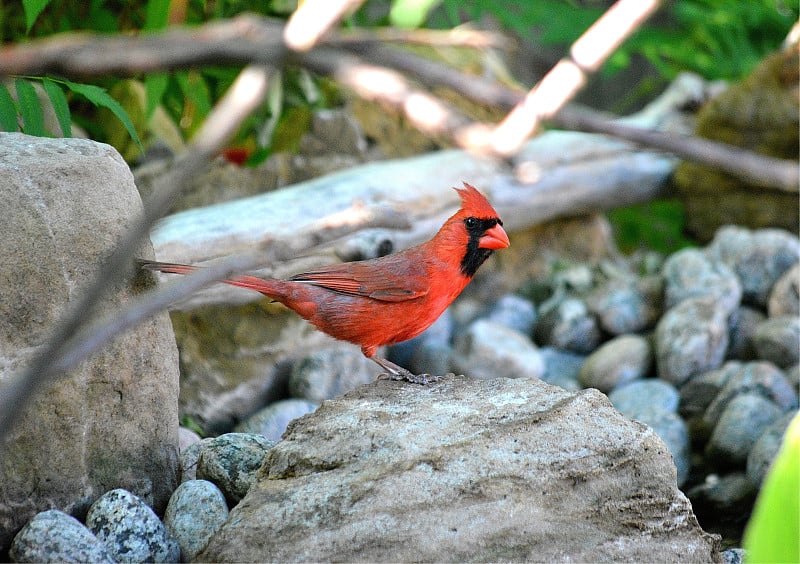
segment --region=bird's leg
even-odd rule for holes
[[[389,379],[396,380],[405,380],[409,382],[424,385],[437,381],[440,376],[427,374],[414,374],[408,370],[386,359],[376,356],[371,356],[370,358],[385,370]]]

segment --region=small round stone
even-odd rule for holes
[[[781,316],[767,319],[757,326],[753,335],[752,339],[758,358],[770,361],[783,369],[797,364],[800,359],[800,317],[794,316]]]
[[[242,499],[255,481],[257,473],[268,451],[274,446],[275,442],[270,440],[259,434],[243,433],[228,433],[215,438],[202,449],[197,463],[197,478],[213,482],[223,493],[230,504],[234,505]]]
[[[204,480],[192,480],[182,483],[173,493],[168,504],[164,517],[164,523],[167,530],[180,546],[182,561],[191,561],[204,548],[208,541],[220,528],[228,516],[228,507],[223,493],[211,482]]]
[[[177,562],[179,558],[179,548],[176,542],[169,537],[163,524],[150,507],[138,497],[123,489],[116,489],[105,493],[93,503],[89,509],[86,520],[87,527],[103,542],[114,559],[118,562],[134,563],[147,562]]]
[[[535,334],[537,342],[543,345],[581,354],[588,354],[598,346],[601,340],[601,333],[596,321],[582,300],[575,298],[564,298],[542,313],[535,329]]]
[[[785,414],[779,418],[763,432],[754,445],[748,456],[746,468],[748,477],[756,487],[760,486],[778,452],[781,447],[784,435],[792,419],[797,415],[796,410]]]
[[[316,410],[319,404],[308,400],[292,398],[272,403],[263,408],[235,427],[234,431],[241,433],[258,433],[272,441],[279,441],[291,421]]]
[[[653,361],[653,357],[649,341],[643,337],[636,335],[624,335],[615,338],[605,343],[587,357],[579,373],[579,381],[583,387],[598,389],[602,392],[607,393],[619,386],[644,377],[649,373]]]
[[[558,386],[569,391],[576,391],[581,389],[578,379],[578,375],[586,357],[582,355],[559,350],[551,347],[543,347],[539,349],[545,364],[545,372],[540,379],[550,384]]]
[[[670,256],[665,262],[661,270],[665,281],[665,306],[668,310],[688,298],[707,297],[712,298],[729,313],[739,306],[742,295],[742,289],[740,283],[731,269],[723,263],[711,261],[701,250],[689,248],[678,251]]]
[[[654,410],[659,410],[676,413],[678,408],[680,396],[678,390],[670,384],[658,379],[648,378],[641,380],[635,381],[616,388],[608,396],[615,408],[622,413],[632,418],[638,418],[639,414]]]
[[[486,319],[515,330],[525,335],[530,335],[536,322],[537,316],[534,304],[530,301],[520,296],[512,294],[507,294],[494,303],[490,309]]]
[[[601,328],[606,332],[612,335],[620,335],[642,331],[651,327],[655,324],[662,312],[662,282],[659,276],[649,276],[635,281],[621,280],[612,280],[600,286],[590,293],[586,300],[587,305],[590,311],[597,319]]]
[[[289,392],[294,397],[318,403],[345,393],[357,387],[374,381],[381,371],[379,366],[364,356],[357,348],[337,346],[316,350],[295,364],[289,378]]]
[[[746,361],[756,359],[756,353],[753,345],[752,338],[759,324],[765,320],[766,316],[759,310],[746,306],[742,306],[733,311],[728,321],[729,333],[729,344],[725,359]]]
[[[500,377],[513,378],[539,378],[543,375],[545,366],[539,350],[528,337],[503,325],[482,318],[470,324],[466,331],[457,337],[455,342],[453,362],[455,369],[464,374],[478,378],[485,379]]]
[[[771,290],[767,306],[767,310],[770,317],[777,317],[785,315],[796,316],[800,315],[800,263],[797,263],[780,277]]]
[[[655,347],[658,377],[679,386],[696,374],[719,367],[724,359],[728,343],[728,311],[711,298],[689,298],[667,311],[657,325],[655,333]]]
[[[744,393],[733,398],[722,413],[711,435],[705,451],[708,462],[715,468],[744,469],[749,453],[760,436],[782,413],[779,407],[759,394],[751,393]]]
[[[75,518],[59,510],[48,510],[37,514],[15,536],[10,548],[9,555],[12,562],[78,562],[111,563],[116,562],[104,543]]]

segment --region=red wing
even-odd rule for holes
[[[388,264],[376,265],[368,261],[364,262],[337,264],[296,275],[291,278],[292,281],[304,282],[345,294],[361,296],[388,302],[400,302],[417,298],[423,296],[428,293],[427,277],[408,272],[396,272],[398,265]]]

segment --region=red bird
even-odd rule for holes
[[[450,217],[431,240],[412,248],[374,259],[330,265],[296,275],[287,280],[267,279],[244,275],[223,281],[228,284],[257,291],[293,310],[320,330],[338,339],[359,345],[364,355],[379,364],[392,379],[427,384],[432,378],[426,374],[417,375],[375,354],[379,347],[404,341],[419,335],[432,324],[464,289],[484,261],[496,250],[508,247],[510,243],[499,216],[483,195],[470,185],[464,182],[465,189],[455,189],[462,201],[460,209]],[[142,268],[168,273],[185,274],[199,267],[172,263],[144,262]]]

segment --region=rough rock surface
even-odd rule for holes
[[[718,540],[700,530],[688,501],[676,487],[676,472],[665,444],[647,427],[622,417],[598,391],[568,392],[534,379],[503,379],[481,380],[451,375],[426,387],[381,380],[323,404],[317,411],[292,423],[283,439],[267,455],[258,480],[200,556],[199,561],[487,561],[510,560],[561,561],[717,561]]]
[[[15,533],[38,511],[54,508],[82,517],[94,500],[110,488],[123,487],[140,496],[159,510],[163,510],[178,479],[178,372],[177,353],[168,317],[160,314],[125,333],[59,381],[42,391],[29,405],[4,446],[0,468],[0,552]],[[141,213],[141,202],[127,165],[112,147],[86,140],[37,138],[15,133],[0,133],[0,199],[3,203],[0,254],[0,385],[20,370],[46,339],[49,331],[96,272],[97,267],[131,220]],[[125,284],[113,290],[110,298],[99,306],[99,315],[113,312],[143,289]],[[152,254],[152,249],[143,247],[141,252]]]

